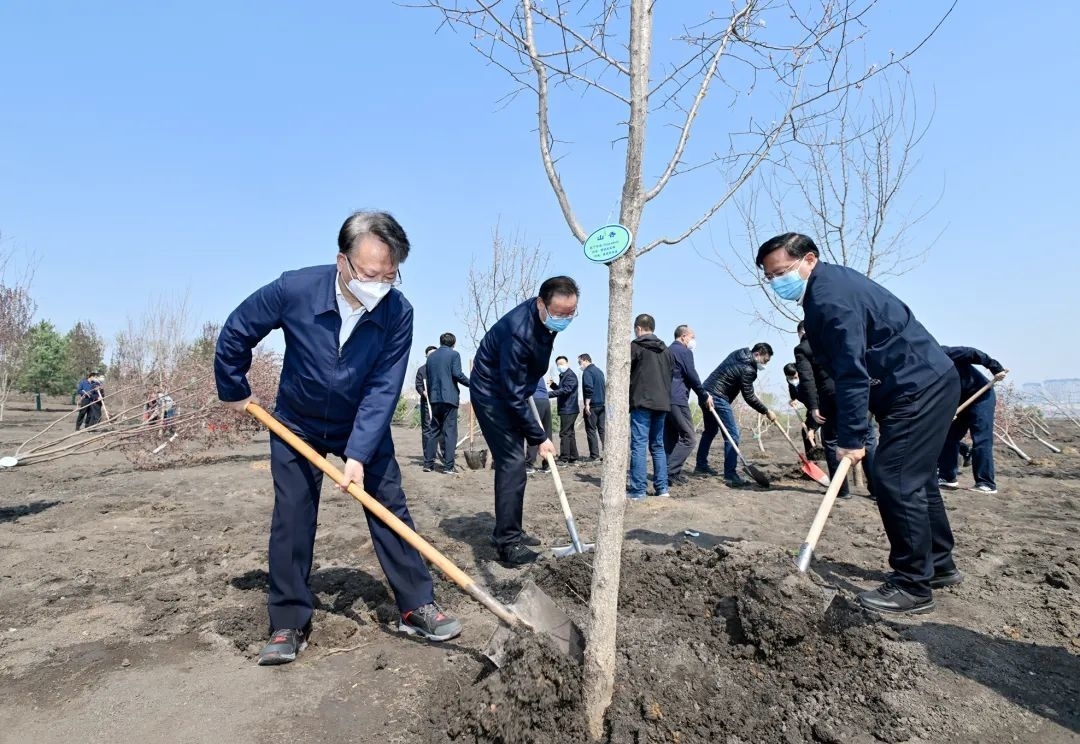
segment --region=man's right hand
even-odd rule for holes
[[[820,415],[818,409],[811,409],[811,415],[814,421],[820,425],[824,424],[826,422],[826,418]]]
[[[228,409],[243,413],[249,403],[259,404],[260,402],[253,394],[244,400],[231,402],[223,402],[223,405]]]
[[[543,459],[546,460],[548,456],[555,458],[556,456],[556,450],[551,440],[549,438],[539,445],[538,452],[539,456]]]

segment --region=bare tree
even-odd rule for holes
[[[28,292],[33,273],[29,269],[20,272],[14,267],[14,253],[0,251],[0,422],[3,418],[5,405],[16,380],[26,350],[29,331],[37,306]]]
[[[128,316],[126,328],[117,334],[112,355],[110,375],[114,382],[126,390],[131,390],[138,397],[144,395],[146,387],[169,387],[184,358],[189,354],[192,344],[192,326],[187,295],[168,297],[163,295],[151,299],[143,312],[136,316]]]
[[[1025,410],[1012,384],[998,384],[997,389],[994,422],[994,433],[997,438],[1026,462],[1030,462],[1031,458],[1020,448],[1013,437],[1013,432],[1022,433],[1024,423],[1027,417]]]
[[[703,227],[733,196],[777,146],[836,109],[853,88],[908,57],[923,41],[856,76],[837,75],[864,39],[876,0],[813,0],[798,6],[779,0],[737,0],[729,13],[708,13],[702,18],[665,19],[675,31],[674,38],[663,32],[654,58],[654,2],[647,0],[425,0],[422,5],[438,10],[447,25],[467,31],[472,47],[508,74],[515,85],[507,99],[526,93],[536,106],[538,145],[544,169],[571,233],[582,243],[588,238],[558,167],[567,145],[556,137],[552,114],[564,110],[615,123],[611,137],[624,152],[618,221],[635,237],[635,248],[609,263],[608,345],[607,362],[610,419],[589,611],[584,678],[586,718],[590,736],[599,739],[614,685],[617,607],[625,502],[624,481],[628,458],[629,334],[636,259],[658,247],[681,243]],[[687,192],[712,194],[684,230],[643,238],[639,231],[646,205],[661,195],[676,179],[693,173],[722,180],[721,187]],[[715,109],[706,100],[716,88],[728,108],[728,134],[692,142],[699,116]],[[651,127],[650,152],[660,154],[646,163],[646,130]],[[561,92],[569,102],[561,109],[553,102]],[[676,13],[687,14],[686,4],[670,4]]]
[[[781,229],[803,232],[813,237],[824,260],[856,269],[870,278],[881,279],[904,274],[923,260],[934,243],[913,247],[907,237],[910,229],[926,219],[939,200],[925,206],[903,202],[902,193],[918,161],[916,152],[932,121],[932,114],[922,119],[907,77],[897,84],[885,77],[865,84],[841,101],[834,112],[799,131],[774,150],[774,158],[758,170],[751,186],[741,192],[736,203],[746,234],[733,241],[746,248],[735,250],[739,265],[731,267],[728,249],[714,251],[730,274],[743,286],[760,288],[767,301],[765,312],[756,312],[761,321],[785,331],[801,317],[791,304],[779,301],[755,267],[756,247]]]
[[[492,247],[490,261],[480,260],[474,255],[470,264],[461,318],[465,324],[474,349],[478,347],[482,338],[497,320],[514,306],[534,296],[545,274],[550,258],[538,243],[531,245],[519,230],[508,237],[501,232],[500,224],[496,224],[492,232]]]

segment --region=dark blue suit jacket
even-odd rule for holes
[[[537,445],[546,441],[547,435],[527,404],[536,389],[538,379],[546,375],[556,335],[541,322],[536,305],[537,297],[523,302],[505,315],[489,330],[480,343],[474,361],[470,384],[471,396],[501,403],[510,409],[524,437],[529,444]]]
[[[817,361],[835,383],[838,445],[848,450],[864,446],[868,426],[867,409],[880,416],[887,412],[896,400],[920,393],[953,368],[953,363],[933,337],[916,319],[907,306],[887,290],[855,270],[842,266],[819,262],[810,275],[803,301],[806,335]]]
[[[983,351],[971,347],[943,346],[943,350],[953,362],[959,375],[961,383],[961,401],[968,399],[986,385],[989,380],[973,366],[977,364],[986,368],[994,375],[1004,370],[1002,365]]]
[[[549,398],[557,397],[557,411],[560,415],[565,414],[575,414],[580,412],[578,400],[578,390],[579,384],[577,376],[570,368],[560,375],[559,382],[549,391]]]
[[[228,317],[217,339],[215,373],[219,397],[225,401],[243,400],[252,393],[245,377],[252,363],[252,351],[271,330],[281,328],[286,344],[277,399],[276,417],[299,434],[329,442],[343,442],[345,456],[367,464],[378,454],[393,453],[390,426],[405,378],[413,330],[413,308],[397,288],[392,290],[370,313],[364,313],[344,345],[338,350],[341,322],[336,299],[337,268],[333,265],[304,268],[282,274],[277,280],[255,291]]]
[[[590,409],[603,407],[606,403],[606,380],[602,371],[595,364],[591,364],[583,370],[581,379],[582,385],[583,399],[588,402]]]
[[[691,390],[697,394],[699,399],[703,399],[706,394],[696,369],[693,352],[681,342],[675,341],[668,348],[673,361],[671,395],[671,400],[673,405],[687,406],[689,399],[689,394]]]
[[[469,378],[463,373],[460,354],[448,346],[442,346],[427,357],[426,368],[429,398],[432,403],[441,403],[458,406],[460,402],[459,384],[469,387]]]

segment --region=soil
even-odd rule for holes
[[[252,661],[265,638],[266,540],[272,502],[266,436],[241,448],[209,451],[167,470],[137,470],[112,450],[0,470],[0,742],[492,742],[584,742],[580,668],[536,638],[517,639],[503,668],[495,669],[482,653],[497,621],[438,577],[438,600],[466,626],[462,637],[443,645],[423,644],[394,633],[395,610],[357,504],[325,485],[312,581],[319,603],[310,647],[290,666],[260,669]],[[667,499],[629,505],[622,574],[617,681],[604,735],[609,742],[1066,742],[1080,739],[1080,428],[1053,426],[1058,455],[1027,439],[1021,444],[1037,461],[1027,466],[1006,449],[997,451],[1000,494],[947,493],[964,584],[938,593],[934,614],[889,621],[858,610],[851,597],[884,577],[888,547],[874,504],[863,498],[837,503],[809,574],[796,574],[791,563],[823,492],[789,463],[786,443],[767,439],[768,455],[746,448],[773,482],[772,489],[726,489],[718,479],[694,479]],[[418,430],[395,430],[406,491],[419,531],[507,602],[531,578],[584,628],[591,569],[588,556],[544,560],[527,569],[504,569],[487,542],[493,523],[491,470],[466,470],[456,475],[421,472]],[[537,474],[529,478],[525,527],[551,546],[568,542],[551,482]],[[601,468],[585,464],[562,473],[583,537],[594,535]],[[0,455],[8,454],[57,415],[9,410],[0,426]],[[839,589],[826,607],[824,585]]]

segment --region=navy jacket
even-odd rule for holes
[[[676,341],[668,347],[673,362],[672,375],[671,398],[672,404],[683,406],[688,405],[690,390],[698,395],[699,399],[703,399],[706,394],[696,369],[693,352],[683,343]]]
[[[567,414],[576,414],[580,412],[578,397],[579,382],[576,373],[569,369],[560,374],[558,384],[553,384],[549,394],[549,398],[557,398],[557,411],[560,415]]]
[[[981,350],[970,347],[942,346],[943,350],[953,362],[960,377],[961,385],[961,401],[966,400],[986,385],[989,380],[973,366],[977,364],[987,369],[994,375],[1003,371],[1004,367],[997,361]]]
[[[92,385],[87,378],[82,378],[77,385],[77,391],[76,406],[82,406],[88,404],[91,400]]]
[[[753,409],[763,415],[767,414],[769,409],[756,395],[753,385],[759,373],[750,348],[744,348],[731,352],[712,373],[708,376],[703,385],[706,391],[712,395],[733,403],[740,392],[746,403]]]
[[[536,304],[537,297],[523,302],[506,314],[486,333],[479,346],[474,361],[470,384],[471,396],[477,398],[500,402],[509,408],[527,442],[535,446],[547,440],[547,435],[527,404],[536,389],[536,380],[544,376],[547,372],[556,334],[546,328],[540,319]]]
[[[920,393],[952,370],[953,364],[934,338],[916,319],[907,306],[887,290],[858,272],[847,267],[819,262],[809,277],[803,301],[806,333],[816,360],[835,384],[838,446],[852,450],[863,446],[868,427],[867,409],[879,417],[888,412],[895,400]]]
[[[542,377],[538,382],[533,395],[534,398],[540,398],[546,401],[549,397],[549,388],[547,382],[546,377]]]
[[[252,350],[272,329],[282,329],[286,344],[277,398],[276,417],[299,434],[332,443],[343,442],[345,456],[367,464],[378,454],[394,453],[390,427],[406,374],[413,329],[413,308],[397,288],[392,290],[370,313],[364,313],[339,351],[338,337],[341,326],[336,297],[337,268],[332,265],[305,268],[283,273],[277,280],[253,292],[227,319],[218,337],[214,369],[219,397],[225,401],[240,401],[252,394],[246,378],[252,359]]]
[[[440,403],[458,406],[460,402],[459,384],[469,387],[469,378],[463,373],[462,368],[460,354],[448,346],[442,346],[427,356],[426,369],[429,398],[432,403]]]
[[[415,388],[417,393],[422,399],[427,397],[426,384],[427,376],[426,363],[418,368],[415,378]]]
[[[606,380],[602,371],[594,364],[590,364],[582,372],[582,379],[583,399],[588,402],[590,409],[600,408],[605,406],[606,384]]]

